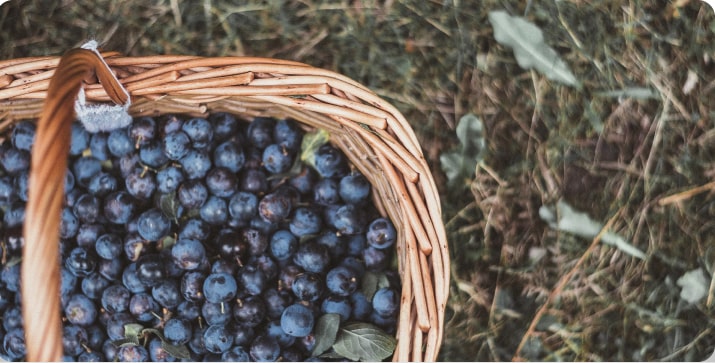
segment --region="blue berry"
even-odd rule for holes
[[[108,173],[104,172],[99,172],[91,178],[88,187],[88,191],[95,196],[102,197],[108,194],[117,190],[119,186],[117,179],[112,175]]]
[[[213,140],[213,128],[208,120],[201,118],[193,118],[183,123],[182,129],[190,139],[194,148],[197,149],[203,149],[209,147]]]
[[[318,233],[322,227],[322,220],[319,214],[314,208],[306,207],[298,207],[289,225],[290,230],[296,237],[301,237]]]
[[[324,284],[319,275],[314,273],[307,272],[297,275],[291,285],[291,289],[296,298],[301,301],[314,302],[318,301],[322,296],[324,288],[323,289]]]
[[[212,163],[210,158],[206,152],[192,149],[183,157],[179,161],[188,179],[192,179],[203,178],[211,168]]]
[[[386,249],[394,245],[397,237],[397,232],[390,220],[385,218],[379,218],[372,221],[369,226],[366,235],[367,243],[372,247],[378,249]]]
[[[91,156],[85,156],[80,158],[75,161],[72,167],[72,171],[75,177],[76,183],[84,187],[87,187],[92,178],[101,171],[101,162],[97,159]]]
[[[325,314],[332,313],[340,315],[340,321],[343,322],[349,319],[351,315],[352,309],[349,298],[345,296],[330,295],[324,299],[321,304],[321,312]]]
[[[233,311],[234,319],[242,326],[254,327],[262,323],[266,315],[266,311],[265,304],[260,296],[249,296],[244,299],[238,299]]]
[[[273,132],[273,138],[274,142],[292,152],[297,152],[301,147],[303,132],[300,128],[297,123],[289,119],[281,119],[276,122]]]
[[[334,205],[340,203],[339,188],[339,184],[337,180],[332,178],[325,178],[316,182],[314,186],[314,200],[317,204],[325,206],[330,205]]]
[[[162,169],[157,173],[156,178],[158,190],[163,194],[166,194],[174,191],[178,189],[179,185],[184,181],[184,176],[180,169],[174,166],[169,166]]]
[[[155,169],[160,168],[169,162],[169,158],[167,156],[164,152],[162,145],[159,141],[152,141],[142,146],[139,151],[139,156],[140,160],[143,164]]]
[[[109,194],[104,198],[103,215],[110,222],[116,224],[127,224],[134,216],[135,208],[136,210],[135,202],[131,195],[123,191],[119,191],[117,192],[113,192]]]
[[[139,281],[145,286],[152,287],[161,283],[165,278],[167,274],[164,262],[160,255],[156,254],[148,254],[140,257],[136,262],[136,274]]]
[[[301,267],[306,271],[316,273],[320,273],[325,271],[330,262],[330,256],[328,250],[325,246],[314,241],[309,241],[300,245],[293,257],[293,260],[295,264]]]
[[[347,162],[342,152],[338,149],[329,144],[324,144],[315,152],[315,170],[324,178],[329,178],[335,176],[340,176],[344,175],[347,169]]]
[[[109,160],[111,155],[108,146],[108,133],[102,132],[98,132],[91,135],[90,141],[90,145],[91,155],[99,160],[104,161]]]
[[[398,309],[399,311],[400,296],[398,292],[394,289],[390,288],[382,288],[376,291],[372,299],[372,305],[374,312],[383,317],[389,317],[396,316]]]
[[[134,345],[131,344],[127,345],[122,345],[118,350],[116,354],[117,360],[121,362],[145,362],[149,361],[149,354],[145,347],[141,345]]]
[[[204,282],[203,289],[204,295],[207,301],[218,303],[225,302],[236,296],[237,288],[236,280],[231,275],[222,273],[208,275]]]
[[[63,329],[63,348],[64,354],[71,356],[76,356],[84,351],[84,347],[88,340],[88,336],[85,329],[77,325],[66,325]]]
[[[107,311],[111,313],[123,312],[128,310],[131,297],[131,292],[127,288],[122,285],[113,285],[106,288],[102,294],[101,303],[103,308]]]
[[[219,197],[226,198],[231,197],[236,192],[237,184],[237,176],[227,168],[220,167],[216,167],[207,173],[205,180],[206,185],[211,194]]]
[[[173,362],[177,361],[177,358],[170,354],[164,349],[162,341],[158,337],[150,340],[147,348],[149,355],[150,361],[155,362]]]
[[[350,235],[363,234],[365,227],[365,210],[353,204],[346,204],[337,208],[331,221],[331,226],[336,230],[339,235]]]
[[[238,274],[238,280],[244,291],[250,295],[259,295],[265,288],[267,284],[268,279],[263,271],[256,266],[252,264],[248,264],[241,269]]]
[[[152,241],[156,241],[165,236],[170,232],[171,222],[167,216],[158,209],[152,208],[139,215],[137,222],[138,222],[138,227],[137,231],[144,239]]]
[[[357,290],[358,286],[358,282],[357,277],[354,271],[344,266],[336,266],[327,273],[326,282],[328,289],[333,294],[341,296],[348,296]]]
[[[109,134],[107,140],[107,147],[111,155],[115,157],[121,157],[130,154],[134,149],[134,145],[128,133],[128,129],[126,128],[112,130]]]
[[[247,140],[249,144],[259,149],[263,149],[273,142],[273,129],[275,124],[275,120],[271,118],[257,117],[249,124],[247,132]]]
[[[82,223],[94,223],[99,216],[100,208],[100,203],[97,197],[90,194],[84,194],[76,201],[73,207],[73,212],[78,219]]]
[[[221,356],[221,360],[225,362],[248,362],[250,358],[248,353],[243,346],[239,345],[234,345],[228,350],[224,352]]]
[[[179,318],[172,318],[165,322],[164,327],[163,334],[167,341],[174,345],[182,345],[188,343],[191,338],[192,334],[192,329],[191,324],[187,321],[183,319]]]
[[[28,121],[19,121],[15,126],[12,132],[11,138],[13,146],[18,149],[23,150],[30,151],[32,146],[34,142],[36,131],[36,124]]]
[[[132,295],[128,308],[130,313],[140,322],[148,322],[156,319],[155,313],[156,314],[160,313],[160,306],[152,296],[143,292]]]
[[[152,288],[152,296],[161,307],[168,309],[173,309],[177,307],[181,301],[182,296],[179,285],[177,280],[168,279],[161,282]]]
[[[303,337],[308,335],[312,330],[314,325],[315,319],[313,311],[307,307],[301,304],[293,304],[285,309],[281,317],[281,327],[289,335],[297,337]]]
[[[279,193],[271,193],[264,196],[259,203],[258,208],[259,215],[268,222],[275,223],[282,221],[290,215],[291,209],[291,200],[284,195]]]
[[[201,180],[196,179],[192,180],[189,180],[182,183],[178,190],[177,194],[179,201],[183,207],[189,210],[199,208],[205,203],[208,198],[208,190],[205,185]]]
[[[120,256],[122,251],[122,242],[118,235],[112,234],[103,234],[96,240],[95,247],[98,256],[104,259],[112,259],[116,258]]]
[[[101,299],[102,294],[112,283],[97,272],[94,272],[82,279],[81,285],[81,289],[84,295],[92,299]]]
[[[210,325],[204,333],[204,341],[207,351],[218,354],[225,352],[229,350],[233,343],[233,337],[230,333],[228,328],[224,325]]]
[[[199,267],[200,263],[206,258],[206,253],[202,243],[196,240],[188,239],[179,239],[173,247],[171,251],[174,262],[180,267],[185,270],[193,270]]]
[[[237,219],[248,220],[256,216],[258,212],[258,199],[255,194],[243,191],[239,191],[231,197],[229,204],[229,212],[232,217]]]
[[[129,135],[135,146],[135,148],[138,148],[149,143],[154,140],[156,133],[156,123],[154,119],[150,117],[141,117],[135,120],[129,128]]]
[[[180,291],[185,300],[189,301],[194,302],[202,301],[204,299],[203,292],[203,285],[206,278],[206,274],[202,272],[196,271],[191,271],[184,274],[181,279]]]
[[[201,241],[205,241],[208,237],[210,232],[208,224],[199,219],[193,218],[185,222],[179,233],[178,237],[184,239],[193,239]]]
[[[104,233],[104,228],[102,224],[94,223],[85,223],[80,226],[76,239],[77,245],[81,247],[94,248],[98,237]]]
[[[266,174],[262,170],[256,169],[248,169],[243,171],[239,177],[239,188],[244,191],[252,193],[261,194],[268,190],[268,183]]]
[[[280,356],[281,352],[280,346],[275,339],[265,336],[257,336],[252,342],[250,346],[250,354],[251,358],[255,361],[262,362],[270,362],[277,361]]]
[[[90,254],[85,248],[80,247],[76,247],[71,251],[69,256],[66,258],[65,263],[66,268],[73,274],[78,277],[84,277],[89,275],[95,269],[96,265],[96,261],[95,257]]]
[[[71,127],[71,141],[69,154],[74,156],[82,154],[89,146],[90,139],[90,135],[82,125],[78,122],[74,122]]]
[[[5,212],[3,216],[3,225],[7,228],[21,227],[25,219],[25,204],[20,202],[14,202]],[[73,230],[75,234],[77,230]]]
[[[140,168],[136,168],[126,176],[125,186],[128,193],[132,196],[140,200],[148,200],[152,197],[156,187],[156,181],[152,173]]]
[[[70,297],[65,306],[64,309],[65,316],[69,323],[83,326],[87,326],[93,324],[97,317],[97,309],[93,302],[87,297],[81,294],[75,294]]]
[[[362,204],[367,202],[371,190],[371,186],[365,176],[356,172],[345,176],[340,179],[339,188],[339,193],[342,200],[347,203],[356,204]]]
[[[208,119],[213,126],[214,132],[214,138],[221,141],[229,138],[233,136],[238,132],[239,128],[239,123],[235,116],[228,113],[222,112],[218,112],[210,115]]]
[[[205,301],[202,306],[201,311],[201,315],[204,319],[209,325],[223,325],[230,321],[231,316],[232,318],[231,310],[226,303],[214,303]]]
[[[199,212],[201,219],[211,225],[220,225],[224,224],[227,220],[229,215],[226,201],[223,199],[213,195],[211,195],[201,207]]]
[[[242,169],[245,163],[245,155],[241,146],[236,141],[229,140],[216,147],[213,154],[213,160],[216,167],[223,167],[234,173],[236,173]]]
[[[297,249],[298,245],[298,240],[295,235],[290,232],[286,230],[279,230],[274,233],[271,237],[269,244],[271,255],[276,259],[280,261],[289,259]]]
[[[290,168],[293,162],[293,155],[288,152],[283,146],[276,144],[269,144],[264,150],[262,156],[262,164],[271,174],[281,174],[287,172]]]
[[[173,160],[179,160],[183,157],[190,151],[191,141],[188,135],[182,131],[178,130],[169,133],[165,135],[162,146],[165,154],[168,159]]]

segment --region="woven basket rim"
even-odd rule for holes
[[[102,57],[132,96],[131,116],[174,113],[203,116],[211,112],[229,112],[247,118],[259,115],[290,117],[310,127],[324,128],[336,136],[335,142],[371,181],[380,197],[378,208],[383,215],[389,215],[400,232],[398,244],[398,257],[403,289],[397,336],[399,344],[393,359],[399,361],[436,360],[442,340],[445,310],[449,291],[450,262],[438,191],[417,139],[409,123],[395,107],[361,84],[341,74],[294,61],[254,57],[209,57],[162,55],[143,57],[126,57],[114,52],[103,52]],[[0,134],[4,134],[17,120],[40,117],[61,57],[34,57],[0,61]],[[94,78],[85,79],[83,87],[88,101],[102,103],[111,101],[111,82]]]

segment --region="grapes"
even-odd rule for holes
[[[327,143],[315,152],[315,168],[298,163],[304,131],[291,119],[256,118],[246,127],[230,114],[223,113],[185,120],[178,116],[136,118],[131,126],[104,133],[88,134],[78,122],[72,125],[72,141],[59,234],[62,248],[61,303],[63,314],[65,359],[91,361],[136,361],[223,360],[306,361],[316,341],[315,324],[324,313],[338,314],[341,320],[371,323],[390,333],[395,332],[400,300],[399,282],[389,278],[397,232],[391,221],[379,215],[370,203],[372,190],[367,178],[349,165],[341,150]],[[0,232],[9,261],[21,256],[23,225],[29,175],[29,156],[35,133],[34,122],[18,122],[7,140],[0,144],[0,203],[4,212]],[[23,322],[19,307],[20,263],[3,265],[0,271],[1,356],[16,360],[25,359]],[[127,332],[137,328],[139,344],[127,343]],[[363,277],[369,272],[380,277],[379,286],[364,286],[374,280]],[[174,356],[179,348],[189,350],[190,357]],[[364,290],[378,292],[368,298]]]

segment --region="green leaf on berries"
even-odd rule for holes
[[[143,332],[144,328],[142,325],[138,324],[128,324],[124,325],[124,334],[125,338],[130,338],[134,337],[138,338],[143,335]]]
[[[161,211],[170,219],[176,222],[179,216],[179,210],[181,207],[181,205],[175,192],[169,192],[171,193],[164,194],[159,197],[159,203]]]
[[[323,145],[329,141],[329,134],[326,130],[322,129],[317,129],[313,131],[305,134],[302,139],[300,159],[301,160],[310,166],[314,168],[315,166],[315,154],[318,149]]]
[[[343,360],[345,357],[337,353],[333,350],[332,350],[320,355],[319,357],[324,359],[339,360]]]
[[[143,334],[147,334],[151,333],[155,335],[159,338],[161,342],[161,346],[167,353],[176,358],[181,359],[190,359],[190,352],[185,346],[181,345],[175,345],[168,342],[160,330],[151,328],[143,329]]]
[[[362,279],[361,292],[364,294],[368,301],[372,301],[373,296],[378,289],[378,278],[379,280],[378,274],[370,271],[366,271]]]
[[[396,339],[372,324],[355,322],[347,324],[339,330],[339,334],[333,347],[336,352],[346,358],[355,361],[381,361],[391,356],[395,350],[396,344]]]
[[[190,359],[190,354],[189,349],[182,345],[175,345],[171,344],[165,340],[161,340],[161,347],[169,354],[174,357],[178,359]]]
[[[318,320],[315,329],[315,344],[311,356],[314,357],[320,355],[329,349],[336,341],[340,320],[340,314],[329,313],[321,316]]]

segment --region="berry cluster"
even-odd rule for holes
[[[326,143],[313,150],[302,148],[304,132],[294,121],[257,117],[250,123],[240,122],[230,114],[218,113],[206,118],[183,118],[175,116],[136,118],[131,126],[106,133],[89,134],[79,123],[73,125],[69,165],[65,181],[65,201],[61,216],[60,245],[62,260],[61,289],[64,329],[63,346],[66,360],[93,361],[221,361],[293,361],[321,359],[311,355],[319,338],[315,323],[325,314],[338,314],[340,322],[366,322],[391,335],[395,332],[400,296],[399,278],[392,267],[396,231],[390,220],[380,217],[371,204],[371,187],[366,178],[350,166],[342,151]],[[30,154],[36,126],[30,121],[16,123],[11,135],[0,146],[0,208],[2,212],[2,268],[0,272],[0,313],[2,317],[0,358],[21,361],[26,355],[19,296],[22,232],[27,195]],[[311,166],[300,162],[310,152]]]

